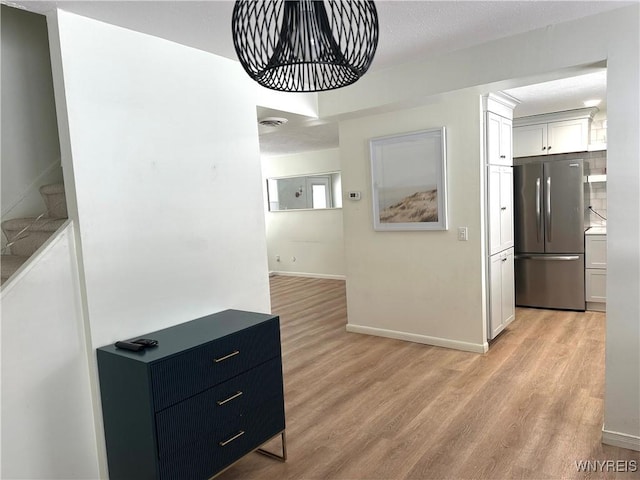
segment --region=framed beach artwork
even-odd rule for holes
[[[447,230],[446,163],[446,142],[445,127],[370,139],[370,146],[373,195],[373,208],[374,230],[381,231],[422,230]]]

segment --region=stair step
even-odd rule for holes
[[[29,257],[25,256],[11,255],[2,255],[0,259],[0,265],[1,275],[0,284],[4,284],[5,281],[10,277],[27,261]]]
[[[60,183],[41,186],[39,190],[42,196],[47,209],[48,217],[55,218],[68,218],[65,190],[64,184]]]
[[[65,192],[64,184],[62,183],[57,183],[55,184],[50,184],[41,186],[39,190],[41,194],[60,194],[60,193],[64,194]]]
[[[19,218],[2,222],[2,229],[9,243],[11,243],[10,250],[13,255],[22,256],[30,256],[57,230],[67,221],[63,218],[41,218],[37,220],[34,218]],[[18,235],[25,228],[27,229]]]
[[[10,232],[17,232],[27,227],[29,232],[35,231],[50,232],[55,232],[61,225],[65,223],[66,219],[44,217],[37,220],[34,218],[20,218],[8,220],[2,222],[2,229],[9,238]]]

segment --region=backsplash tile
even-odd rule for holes
[[[600,215],[606,219],[607,215],[607,186],[606,182],[598,182],[594,183],[588,183],[585,190],[585,205],[588,209],[589,205],[597,214],[592,211],[588,210],[585,220],[586,226],[599,226],[606,225],[606,221],[598,215]],[[589,158],[589,171],[585,171],[585,175],[606,174],[607,161],[606,158],[606,151],[598,151],[596,152],[588,152],[593,155]]]

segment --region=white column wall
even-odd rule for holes
[[[606,443],[640,450],[640,134],[640,8],[636,8],[616,24],[622,35],[612,35],[608,43],[607,84],[607,305],[605,384],[605,414],[602,440]],[[635,37],[629,34],[635,30]]]

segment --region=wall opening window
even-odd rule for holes
[[[341,182],[339,173],[322,174],[294,177],[272,178],[267,179],[269,211],[275,211],[309,209],[320,209],[341,208]]]

